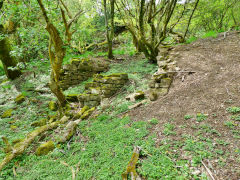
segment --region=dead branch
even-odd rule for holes
[[[20,142],[16,144],[12,147],[12,151],[6,154],[5,158],[1,161],[0,166],[0,171],[12,160],[16,157],[22,154],[35,139],[36,137],[49,130],[51,130],[57,128],[59,124],[63,124],[67,122],[69,118],[65,116],[64,116],[58,121],[54,122],[50,124],[45,125],[41,127],[40,127],[28,134],[27,135],[25,139]]]
[[[217,180],[219,179],[215,179],[211,171],[210,170],[202,160],[201,162],[210,176],[212,180]]]

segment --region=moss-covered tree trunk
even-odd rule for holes
[[[66,99],[61,89],[59,84],[60,72],[62,68],[63,59],[65,56],[66,50],[65,50],[63,41],[60,36],[59,32],[56,28],[50,21],[47,15],[47,13],[45,9],[41,0],[37,0],[39,4],[43,14],[45,20],[47,24],[46,30],[48,31],[50,37],[49,38],[49,54],[52,71],[51,70],[50,87],[51,91],[54,93],[58,100],[59,104],[61,108],[59,109],[62,109],[66,104]]]
[[[10,55],[11,48],[9,43],[7,37],[3,37],[5,38],[0,39],[0,59],[2,62],[6,75],[9,79],[13,80],[17,78],[21,75],[21,71],[20,70],[16,68],[17,64],[17,60],[13,57],[11,56]],[[0,25],[0,34],[3,35],[4,31],[4,29],[2,25]]]

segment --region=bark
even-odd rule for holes
[[[51,66],[52,72],[51,70],[50,88],[57,98],[61,109],[66,105],[66,99],[60,87],[59,82],[60,72],[62,68],[63,58],[65,57],[66,49],[65,51],[63,40],[62,40],[58,31],[55,26],[51,23],[48,17],[45,9],[43,5],[41,0],[37,0],[43,14],[45,20],[47,24],[46,30],[47,30],[50,36],[49,41],[49,54]],[[54,49],[54,52],[51,50]]]
[[[0,59],[2,62],[6,76],[10,79],[13,80],[17,78],[22,74],[20,70],[16,67],[18,62],[17,61],[14,57],[10,56],[10,54],[11,48],[7,38],[6,37],[0,40]],[[3,34],[4,30],[2,25],[0,25],[0,34]]]
[[[110,0],[111,6],[111,16],[110,14],[111,22],[111,27],[110,25],[111,29],[109,33],[109,29],[108,17],[107,12],[107,0],[103,0],[104,12],[105,21],[106,35],[107,40],[108,44],[108,57],[109,59],[113,59],[112,43],[114,34],[114,1],[116,0]]]
[[[141,179],[137,173],[136,170],[136,165],[139,158],[139,154],[141,149],[138,147],[134,147],[134,149],[131,159],[128,164],[125,172],[122,174],[122,178],[123,180],[127,180],[128,179],[128,175],[131,175],[131,179],[134,180],[141,180]]]

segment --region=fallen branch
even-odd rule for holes
[[[215,179],[211,171],[210,170],[202,160],[201,162],[210,176],[212,180],[218,180],[216,179]]]
[[[12,151],[8,153],[7,153],[5,157],[0,164],[0,171],[12,160],[19,155],[21,155],[28,147],[34,140],[36,137],[40,135],[46,131],[57,128],[59,124],[62,124],[67,122],[69,118],[65,116],[63,116],[60,120],[40,127],[28,134],[24,140],[16,144],[12,147]]]
[[[124,180],[128,180],[127,179],[129,173],[131,175],[131,179],[134,180],[141,180],[141,179],[137,173],[136,170],[136,165],[139,158],[139,154],[141,150],[141,148],[137,146],[135,147],[134,148],[134,149],[131,159],[128,164],[126,170],[122,175],[122,179]]]

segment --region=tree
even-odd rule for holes
[[[136,1],[120,0],[120,4],[117,6],[122,18],[122,19],[127,27],[133,38],[134,45],[135,45],[137,50],[143,52],[148,60],[153,63],[156,63],[157,61],[156,57],[158,56],[160,44],[164,41],[167,36],[169,23],[172,17],[174,10],[176,6],[177,0],[164,0],[156,2],[155,0],[148,1],[144,0]]]
[[[109,0],[110,2],[110,33],[109,30],[109,24],[108,19],[109,21],[107,10],[107,0],[103,0],[104,12],[105,20],[106,34],[108,45],[108,58],[111,59],[113,58],[113,53],[112,49],[114,33],[114,8],[115,0]]]
[[[17,78],[22,74],[20,70],[17,67],[18,62],[14,57],[10,55],[11,50],[11,46],[10,45],[7,37],[5,33],[5,29],[4,29],[3,25],[0,24],[0,59],[2,62],[6,76],[10,79],[13,80]],[[3,6],[3,1],[4,0],[0,1],[0,10]]]
[[[46,29],[48,32],[50,37],[49,38],[49,55],[51,66],[50,88],[53,93],[54,93],[58,100],[60,107],[64,107],[66,104],[66,99],[61,89],[59,84],[60,72],[62,68],[62,64],[64,56],[65,56],[66,50],[64,47],[64,45],[63,41],[60,36],[59,32],[56,28],[50,21],[47,15],[47,13],[41,0],[37,0],[43,14],[45,20],[47,24]]]

